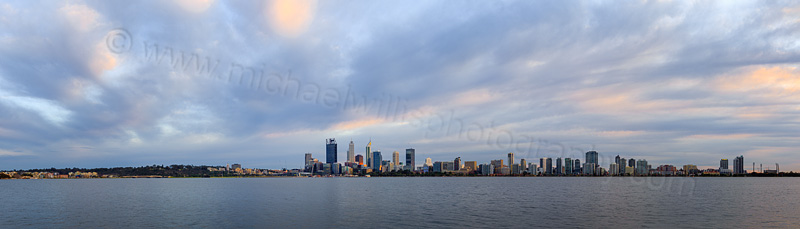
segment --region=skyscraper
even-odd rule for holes
[[[432,167],[433,165],[431,158],[427,157],[429,158],[426,158],[425,162],[425,166],[426,164],[428,167]]]
[[[366,158],[366,166],[370,168],[373,168],[373,164],[372,163],[374,162],[372,158],[373,154],[373,152],[371,149],[371,138],[369,142],[366,146],[366,150],[365,154]]]
[[[415,160],[415,149],[413,148],[409,148],[407,149],[406,150],[406,170],[415,171],[415,165],[416,167]]]
[[[337,163],[338,149],[337,144],[335,140],[335,138],[331,138],[327,140],[326,145],[326,163]]]
[[[618,162],[616,163],[618,168],[617,174],[622,175],[624,175],[625,171],[625,169],[627,162],[625,159],[626,158],[620,158]]]
[[[508,153],[508,167],[512,167],[512,165],[513,165],[515,161],[514,157],[514,153],[513,152],[509,152],[511,153]]]
[[[728,169],[729,168],[728,163],[728,159],[722,159],[720,160],[720,164],[719,168],[720,170],[724,169]]]
[[[495,171],[494,172],[495,174],[499,174],[501,173],[500,171],[504,165],[503,162],[503,160],[491,160],[491,164],[493,167]]]
[[[560,157],[556,159],[556,167],[555,174],[560,175],[564,174],[563,173],[563,170],[562,161]]]
[[[462,158],[458,157],[454,159],[454,170],[460,170],[461,168],[461,159]]]
[[[587,163],[591,163],[597,165],[598,163],[598,152],[594,151],[588,151],[587,153],[586,151],[585,162]]]
[[[526,171],[528,166],[527,163],[527,162],[524,158],[520,160],[520,164],[521,168],[522,171]]]
[[[628,160],[628,166],[630,167],[634,167],[635,169],[635,166],[636,160],[633,158],[632,158]]]
[[[354,145],[354,143],[351,139],[351,143],[350,141],[349,146],[347,154],[347,161],[345,162],[355,162]]]
[[[578,174],[582,173],[581,161],[579,159],[575,159],[574,161],[573,174]]]
[[[547,159],[549,158],[544,157],[543,158],[539,158],[539,168],[543,169],[542,170],[542,174],[546,174],[547,172]]]
[[[313,159],[312,158],[312,154],[310,153],[306,153],[305,156],[305,166],[306,170],[311,164]]]
[[[649,175],[649,170],[648,163],[646,160],[640,159],[641,160],[637,160],[635,168],[635,175],[640,176]]]
[[[372,167],[373,171],[381,171],[382,157],[381,153],[378,149],[377,151],[373,151],[372,161]]]
[[[564,160],[565,170],[565,174],[570,175],[574,173],[574,171],[573,162],[571,158],[565,158]]]
[[[743,155],[740,156],[735,158],[734,161],[734,166],[733,164],[734,169],[733,173],[736,174],[743,174],[745,173],[744,166],[744,160]]]
[[[398,151],[394,151],[392,155],[392,161],[394,166],[397,167],[400,165],[399,157],[399,153]]]
[[[618,154],[615,158],[615,164],[620,164],[620,161],[621,159],[619,155]]]
[[[553,170],[552,159],[550,158],[546,158],[545,163],[546,163],[545,172],[547,174],[553,174]]]

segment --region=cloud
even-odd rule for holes
[[[0,157],[8,157],[21,156],[25,156],[29,155],[29,154],[21,152],[15,151],[11,151],[3,149],[0,149]]]

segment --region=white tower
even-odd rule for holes
[[[355,162],[354,147],[354,143],[351,139],[350,145],[349,143],[349,148],[347,152],[347,162]]]

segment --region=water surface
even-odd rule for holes
[[[0,227],[45,227],[49,228],[102,227],[344,227],[368,228],[381,227],[695,227],[800,227],[800,178],[694,178],[542,177],[439,177],[425,178],[401,177],[397,178],[246,178],[176,179],[84,179],[62,180],[0,180],[1,207],[4,211]]]

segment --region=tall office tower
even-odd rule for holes
[[[568,175],[569,175],[573,174],[574,171],[573,162],[571,158],[565,158],[564,160],[565,170],[565,174]]]
[[[574,170],[573,174],[580,174],[582,173],[581,162],[579,159],[574,159],[574,163],[573,172]]]
[[[626,158],[620,158],[619,162],[617,164],[618,169],[617,174],[622,175],[624,175],[625,171],[625,169],[627,162],[625,159]]]
[[[326,163],[337,163],[338,149],[337,144],[334,138],[331,138],[327,140],[326,145]]]
[[[635,166],[636,160],[633,158],[632,158],[628,160],[628,166],[630,167],[634,167],[635,169]]]
[[[373,151],[371,149],[371,138],[369,142],[366,146],[366,154],[365,152],[366,160],[366,165],[368,168],[372,168],[374,167],[372,163],[373,163],[374,160],[372,159],[373,155]]]
[[[454,170],[460,170],[462,168],[461,163],[461,159],[462,158],[458,157],[454,159]]]
[[[733,166],[734,168],[733,174],[743,174],[745,173],[744,168],[744,160],[743,155],[740,156],[735,158],[733,163],[735,164]]]
[[[552,158],[546,158],[546,166],[545,170],[546,174],[552,174],[554,173],[553,169]]]
[[[560,157],[556,159],[556,167],[555,174],[560,175],[564,174],[563,173],[563,170],[562,161]]]
[[[364,158],[363,156],[359,154],[360,155],[356,155],[355,160],[355,162],[362,166],[364,165]]]
[[[415,149],[413,148],[409,148],[407,149],[406,150],[406,170],[415,171],[415,165],[416,167],[415,160]]]
[[[724,169],[728,169],[729,168],[728,163],[728,159],[722,159],[720,160],[720,164],[719,168],[720,170]]]
[[[392,161],[395,167],[399,166],[400,164],[399,157],[399,153],[398,151],[394,151],[392,155]]]
[[[373,162],[372,163],[372,167],[373,171],[381,171],[382,156],[380,151],[378,149],[377,151],[373,151],[373,155],[372,158]]]
[[[508,167],[512,167],[512,165],[513,165],[515,161],[514,157],[514,153],[513,152],[509,152],[511,153],[508,153]]]
[[[598,152],[594,151],[588,151],[587,153],[586,151],[585,162],[587,163],[591,163],[597,165],[598,163]]]
[[[545,162],[546,158],[540,158],[539,168],[544,169],[546,165]],[[544,171],[541,172],[544,173]]]
[[[310,153],[306,153],[305,156],[305,168],[309,168],[309,167],[311,164],[313,159],[312,158],[312,154]]]
[[[528,166],[527,163],[527,162],[524,158],[520,160],[520,164],[521,168],[522,171],[526,171]]]
[[[619,155],[618,154],[615,158],[615,164],[620,164],[620,161],[621,159]]]
[[[345,162],[355,162],[354,146],[354,142],[351,140],[347,154],[347,161]]]
[[[431,158],[427,157],[429,158],[426,158],[425,162],[425,166],[426,164],[428,167],[432,167],[433,165]]]
[[[491,160],[491,164],[493,167],[495,175],[496,174],[500,174],[501,172],[502,167],[503,169],[504,163],[503,165],[503,160]]]
[[[648,162],[645,160],[641,159],[636,162],[635,171],[635,175],[640,176],[650,175],[649,174],[649,169]]]

